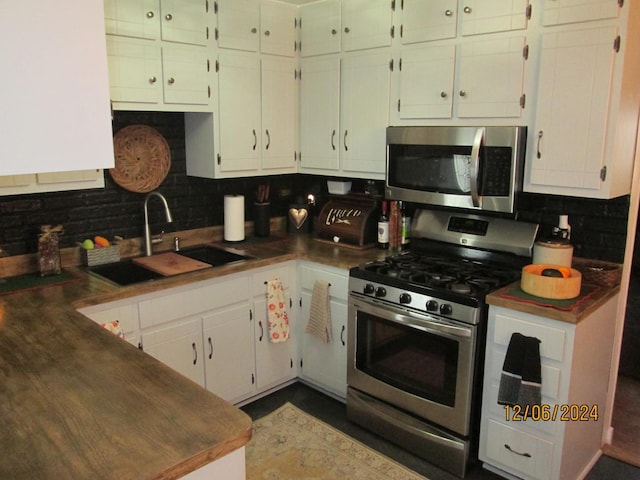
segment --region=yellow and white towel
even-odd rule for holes
[[[286,309],[286,305],[284,297],[284,289],[282,284],[280,278],[275,278],[267,282],[267,302],[269,338],[272,343],[277,343],[286,341],[289,337],[289,319]]]
[[[323,280],[316,280],[313,288],[310,309],[310,316],[306,327],[305,332],[314,335],[321,341],[325,343],[331,343],[332,339],[332,333],[331,316],[329,302],[329,290],[330,284]]]

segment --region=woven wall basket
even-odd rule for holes
[[[146,193],[156,189],[166,177],[170,169],[170,150],[168,144],[162,135],[155,129],[146,125],[130,125],[119,130],[114,136],[115,167],[109,170],[114,181],[124,189],[134,192]]]

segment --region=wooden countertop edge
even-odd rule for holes
[[[486,299],[488,304],[535,315],[555,320],[573,324],[577,324],[614,296],[620,291],[620,287],[604,287],[591,298],[586,301],[582,305],[578,305],[574,310],[568,311],[531,303],[501,296],[501,294],[510,290],[516,284],[520,282],[514,282],[514,283],[504,287],[488,295]]]

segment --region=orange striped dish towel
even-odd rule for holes
[[[331,343],[332,339],[332,333],[331,316],[329,302],[329,283],[323,280],[316,280],[313,288],[310,309],[310,316],[306,327],[305,332],[315,336],[324,343]]]
[[[267,302],[269,338],[272,343],[277,343],[286,341],[289,337],[289,322],[284,295],[284,288],[281,282],[280,278],[275,278],[267,282]]]

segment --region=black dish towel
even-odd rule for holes
[[[535,337],[528,337],[516,332],[512,334],[507,350],[500,381],[498,396],[498,403],[504,405],[519,405],[523,407],[530,405],[541,405],[541,366],[539,348],[540,340]]]

